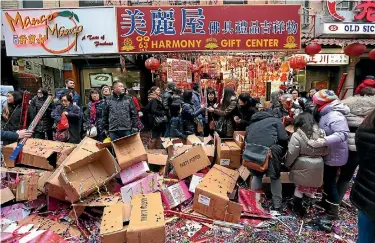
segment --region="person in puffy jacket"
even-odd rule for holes
[[[262,187],[262,178],[265,174],[271,178],[271,187],[273,206],[274,210],[280,210],[282,201],[282,187],[280,179],[281,165],[282,158],[284,157],[287,145],[288,135],[280,120],[280,119],[274,117],[269,113],[265,111],[261,111],[254,114],[251,119],[246,131],[245,139],[247,144],[244,153],[244,160],[245,158],[245,153],[256,153],[256,147],[251,145],[259,145],[270,148],[271,153],[271,158],[269,162],[268,169],[264,172],[262,172],[251,170],[253,176],[251,184],[251,190],[260,190]]]
[[[325,208],[328,216],[333,219],[337,219],[338,217],[340,198],[337,187],[336,176],[339,169],[348,162],[348,147],[347,142],[349,130],[348,124],[345,115],[349,114],[350,110],[347,106],[341,103],[338,98],[332,90],[322,89],[313,96],[313,102],[317,105],[316,109],[320,118],[319,127],[325,131],[326,135],[324,138],[309,142],[309,145],[313,147],[320,147],[323,145],[328,145],[330,151],[328,155],[324,157],[324,192],[322,201],[320,205]]]
[[[104,135],[102,129],[102,116],[104,104],[104,100],[102,99],[100,94],[98,90],[94,89],[93,88],[90,92],[89,97],[89,101],[86,112],[84,113],[85,117],[86,125],[85,123],[87,133],[92,137],[98,140],[99,141],[103,141]],[[95,128],[96,130],[96,136],[93,136],[94,130]]]
[[[364,243],[375,242],[375,192],[374,188],[375,182],[375,168],[374,164],[375,160],[375,110],[371,112],[357,130],[356,135],[355,142],[358,154],[359,169],[355,179],[353,187],[352,186],[350,197],[351,201],[358,210],[358,243]]]
[[[170,129],[171,138],[180,138],[184,140],[186,140],[187,137],[184,132],[183,121],[181,117],[181,105],[177,103],[172,103],[170,107],[171,121],[170,120],[171,126],[171,131]]]
[[[236,125],[234,119],[234,118],[237,113],[237,98],[235,93],[233,89],[229,87],[228,87],[224,89],[224,92],[223,99],[220,110],[212,107],[210,107],[207,111],[212,113],[218,117],[218,124],[221,124],[221,127],[217,126],[215,129],[221,137],[226,138],[233,137],[233,135]]]
[[[112,141],[132,134],[138,132],[138,115],[133,99],[125,94],[124,84],[120,82],[114,82],[113,87],[113,95],[105,99],[103,111],[102,124],[102,129],[105,134],[110,137]]]
[[[257,110],[255,107],[255,101],[254,103],[249,93],[243,93],[239,95],[238,100],[238,117],[234,117],[236,124],[236,131],[246,131],[247,126],[250,124],[251,116],[257,112]]]
[[[156,86],[152,86],[150,90],[149,97],[148,95],[149,102],[148,107],[149,105],[150,114],[149,116],[152,127],[151,141],[148,147],[149,149],[153,149],[157,147],[159,147],[160,138],[165,132],[166,127],[168,120],[167,116],[167,112],[164,108],[163,104],[162,103],[162,99],[160,96],[160,88]]]
[[[357,152],[355,142],[355,133],[364,120],[375,108],[375,88],[365,87],[359,91],[360,96],[355,96],[349,97],[341,101],[343,104],[347,105],[350,109],[350,113],[345,116],[347,120],[350,132],[348,136],[348,145],[349,151],[348,162],[341,169],[339,178],[337,184],[340,199],[340,203],[345,195],[349,187],[351,179],[352,179],[356,169],[358,166]]]
[[[53,138],[53,128],[52,128],[54,123],[53,119],[51,117],[51,113],[54,109],[54,105],[55,104],[51,103],[44,114],[40,121],[38,123],[34,131],[34,134],[35,138],[45,139],[47,134],[47,140],[52,140]],[[47,90],[43,89],[38,89],[37,94],[30,102],[30,106],[33,110],[34,114],[37,114],[42,107],[48,97],[48,93]]]
[[[81,126],[82,112],[80,108],[76,105],[73,104],[73,99],[70,95],[65,93],[61,96],[60,100],[61,104],[56,105],[55,109],[52,111],[51,116],[54,120],[56,125],[60,122],[62,115],[64,112],[68,120],[69,126],[68,130],[69,132],[69,138],[68,142],[76,144],[80,143],[81,139],[80,133],[81,131]]]
[[[183,95],[183,99],[184,103],[182,104],[182,108],[181,117],[183,121],[183,130],[186,136],[187,135],[194,135],[196,132],[196,128],[198,120],[198,116],[202,114],[204,110],[204,104],[200,104],[200,105],[199,109],[196,109],[193,102],[193,91],[191,90],[185,90]]]
[[[320,138],[324,138],[324,131],[320,129],[318,125],[315,123],[314,118],[310,113],[304,112],[297,117],[294,122],[294,127],[295,131],[292,136],[288,145],[288,151],[285,166],[290,168],[289,177],[290,181],[294,183],[296,187],[294,194],[294,198],[291,206],[301,217],[306,213],[306,209],[303,207],[302,202],[303,195],[310,197],[314,197],[314,194],[318,188],[322,186],[323,182],[323,173],[324,165],[323,156],[328,155],[328,147],[324,145],[321,147],[311,147],[308,143],[309,140],[316,140]]]
[[[165,110],[165,113],[168,119],[168,120],[165,124],[165,129],[164,137],[170,137],[170,105],[171,105],[173,100],[172,97],[176,88],[176,83],[172,82],[168,82],[167,87],[162,95],[162,103]]]

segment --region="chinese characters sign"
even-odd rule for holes
[[[193,51],[248,50],[293,50],[300,49],[300,5],[244,5],[240,6],[217,6],[183,7],[119,7],[116,14],[117,20],[119,52],[152,52],[175,51]]]
[[[349,63],[349,57],[344,54],[317,54],[313,56],[309,56],[309,55],[304,54],[302,55],[296,55],[305,57],[308,62],[307,66],[308,65],[329,65],[333,66],[348,65]]]
[[[118,48],[117,46],[116,29],[114,25],[114,17],[115,11],[113,7],[107,8],[64,9],[22,10],[7,10],[2,12],[2,18],[4,27],[7,55],[10,56],[36,56],[59,55],[94,54],[107,53],[116,53]],[[92,17],[100,15],[100,19]]]
[[[356,6],[354,10],[356,13],[355,17],[354,15],[354,20],[358,21],[369,22],[375,22],[375,1],[373,0],[362,0]],[[333,18],[340,21],[344,21],[345,17],[341,15],[340,14],[337,10],[337,5],[343,1],[331,0],[327,0],[326,2],[328,11]]]

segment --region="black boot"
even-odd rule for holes
[[[326,201],[326,206],[327,204],[326,211],[326,212],[328,219],[335,220],[339,219],[339,204],[337,204],[330,202],[327,200]]]
[[[323,192],[322,194],[322,198],[321,201],[318,202],[317,205],[322,208],[326,210],[327,208],[327,201],[326,203],[327,194]]]
[[[306,213],[306,208],[304,207],[302,198],[299,198],[294,196],[292,203],[292,209],[295,213],[301,217],[305,217],[304,216]]]

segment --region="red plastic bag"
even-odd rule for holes
[[[62,131],[65,130],[69,128],[69,124],[67,116],[66,117],[65,113],[62,113],[61,118],[62,119],[58,122],[56,130],[57,129],[58,131]]]

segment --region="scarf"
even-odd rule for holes
[[[98,101],[94,101],[91,103],[90,114],[90,124],[95,124],[96,116],[96,104],[101,100],[96,100]]]

